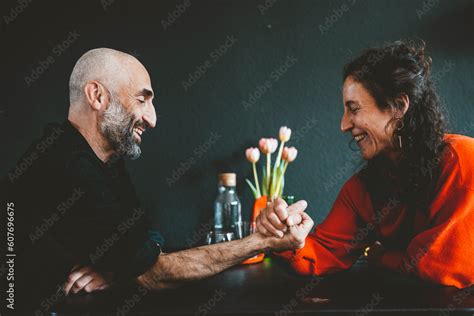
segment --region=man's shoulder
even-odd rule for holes
[[[62,177],[66,176],[70,173],[77,173],[77,168],[81,166],[93,166],[94,157],[84,144],[85,140],[81,140],[74,128],[66,121],[62,123],[50,123],[44,128],[41,136],[33,141],[11,169],[6,176],[12,182],[22,182],[16,180],[26,180],[29,182],[33,181],[37,178],[42,178],[36,180],[43,181],[51,180],[57,177]]]

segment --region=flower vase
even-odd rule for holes
[[[267,201],[267,196],[262,196],[258,198],[257,198],[254,203],[253,210],[250,223],[255,223],[256,219],[262,210],[266,207]],[[250,264],[262,262],[265,256],[264,252],[259,254],[246,260],[241,263],[243,264]]]

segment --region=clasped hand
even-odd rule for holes
[[[283,199],[278,198],[272,202],[267,203],[267,207],[260,213],[256,220],[257,230],[268,237],[272,237],[271,248],[275,251],[280,251],[304,248],[306,238],[314,224],[314,223],[308,214],[304,212],[307,207],[307,201],[301,200],[289,206]]]

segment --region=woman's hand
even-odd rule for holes
[[[367,259],[368,263],[372,265],[379,265],[380,261],[382,257],[385,252],[385,248],[379,241],[375,241],[371,246],[366,247],[364,251],[364,255]]]
[[[268,245],[270,249],[274,251],[279,252],[287,250],[293,250],[300,249],[304,247],[306,238],[314,225],[313,221],[308,214],[302,212],[300,215],[301,219],[300,223],[288,227],[286,231],[282,237],[273,237],[275,236],[267,237],[269,241]]]
[[[274,236],[280,238],[282,238],[290,226],[294,226],[299,224],[304,220],[302,215],[307,206],[307,202],[303,200],[298,201],[290,206],[281,198],[277,198],[275,201],[267,203],[267,207],[260,213],[256,220],[257,230],[267,236]]]

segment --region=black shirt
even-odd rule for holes
[[[62,124],[50,124],[45,129],[43,137],[32,144],[16,165],[7,175],[3,182],[7,187],[7,202],[14,202],[15,215],[17,264],[20,268],[17,274],[21,287],[40,289],[46,293],[53,291],[63,284],[75,264],[92,265],[99,271],[114,272],[118,279],[130,279],[143,273],[155,263],[161,251],[159,245],[165,241],[157,231],[152,232],[147,229],[147,217],[141,208],[133,185],[127,172],[122,158],[113,158],[105,163],[98,158],[82,135],[67,120]]]

